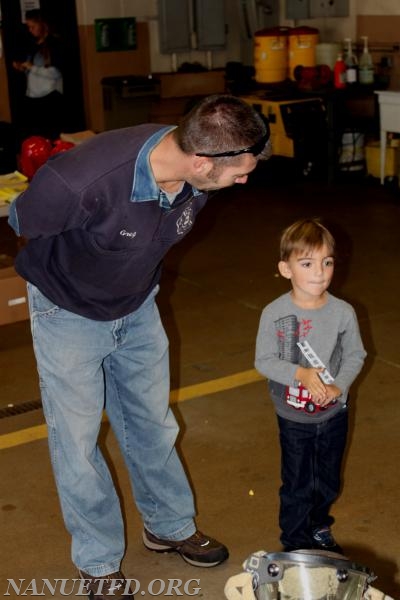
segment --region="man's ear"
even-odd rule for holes
[[[212,168],[212,164],[211,160],[207,157],[204,157],[194,156],[193,163],[193,167],[196,173],[199,174],[204,175],[208,173],[211,169]]]
[[[287,262],[285,261],[279,261],[278,266],[279,274],[280,272],[281,276],[287,279],[290,279],[292,275],[291,270]]]

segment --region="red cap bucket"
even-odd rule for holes
[[[308,67],[316,67],[316,47],[319,40],[319,30],[311,27],[304,26],[302,27],[292,28],[289,34],[289,38],[288,42],[289,46],[289,77],[294,80],[294,71],[297,66]]]
[[[258,83],[274,83],[283,81],[287,78],[288,72],[288,33],[290,28],[286,27],[275,27],[258,31],[254,35],[254,56],[255,78]]]

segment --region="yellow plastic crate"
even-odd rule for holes
[[[399,175],[400,167],[400,151],[399,140],[393,140],[386,148],[385,173],[385,177],[393,177]],[[367,173],[372,176],[380,178],[380,141],[373,141],[368,143],[365,147]]]

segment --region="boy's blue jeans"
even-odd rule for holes
[[[340,490],[342,460],[346,444],[348,425],[348,411],[346,406],[331,419],[320,423],[298,423],[278,416],[279,433],[281,448],[281,477],[279,522],[281,530],[281,542],[285,546],[301,549],[311,548],[313,544],[311,535],[312,529],[332,525],[333,519],[329,513],[331,505],[336,499]]]
[[[124,552],[124,529],[119,500],[110,473],[97,442],[104,407],[118,441],[129,472],[137,505],[146,527],[160,538],[181,540],[195,533],[193,495],[175,448],[178,426],[169,406],[169,372],[168,343],[155,301],[156,288],[139,309],[124,318],[106,322],[90,320],[55,306],[35,286],[28,284],[32,334],[39,375],[43,406],[47,423],[51,458],[65,523],[72,537],[72,560],[78,568],[93,576],[101,576],[118,571]]]

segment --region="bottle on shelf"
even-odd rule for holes
[[[374,67],[372,57],[369,51],[368,44],[368,36],[362,36],[361,38],[363,41],[363,48],[362,53],[359,60],[359,83],[365,85],[370,85],[374,83]]]
[[[352,48],[352,42],[350,38],[346,38],[344,41],[347,46],[345,59],[346,69],[346,83],[350,85],[357,83],[358,67],[358,63],[357,58]]]
[[[334,75],[334,87],[337,89],[342,89],[346,87],[346,65],[343,59],[343,54],[339,53],[336,60],[333,73]]]

